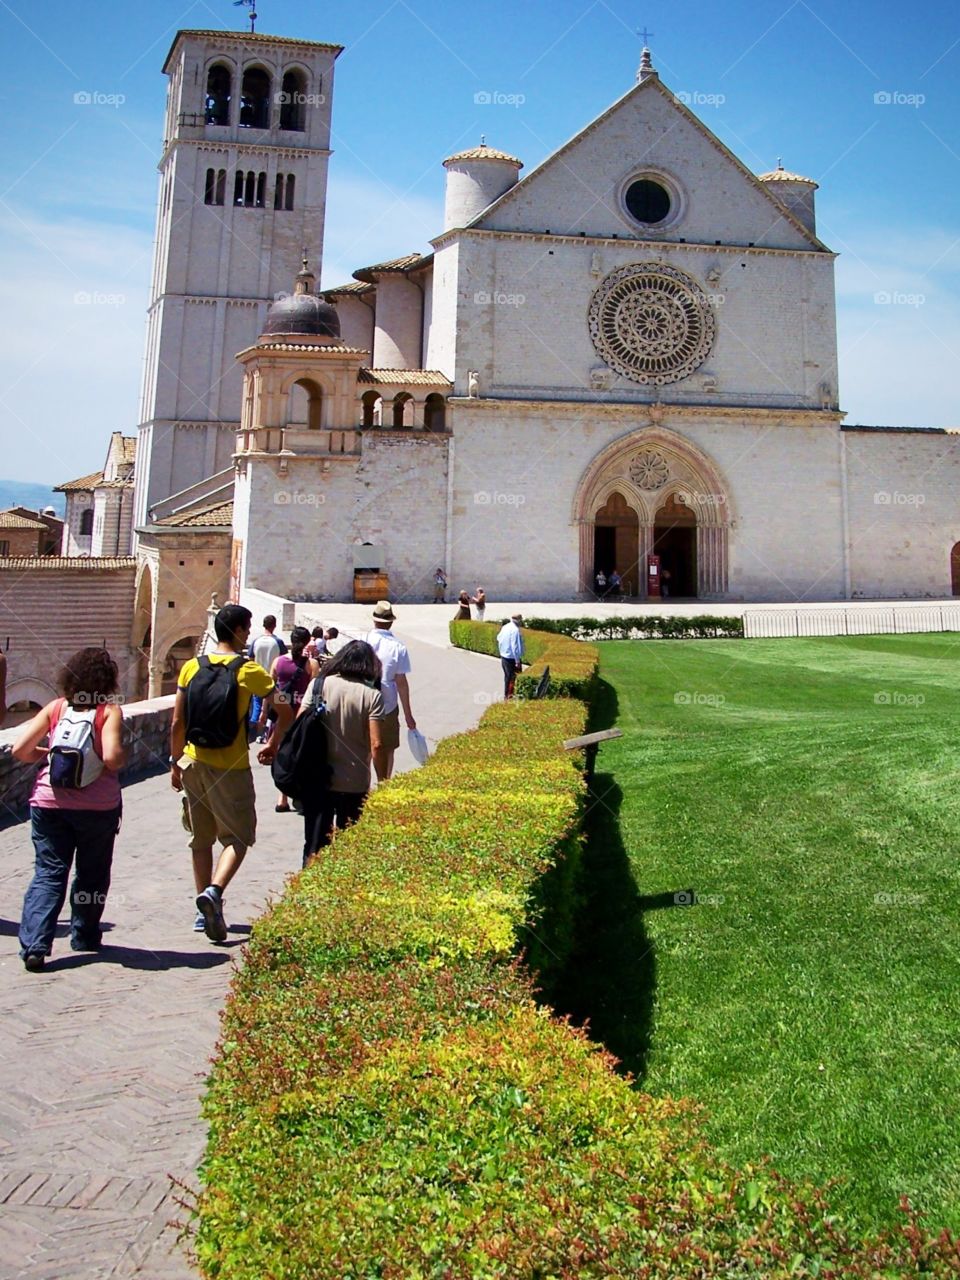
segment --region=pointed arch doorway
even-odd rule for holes
[[[619,573],[623,583],[623,593],[630,596],[639,590],[639,516],[620,491],[613,491],[596,514],[594,525],[593,580],[601,570],[608,579],[614,569]]]
[[[653,534],[653,552],[660,556],[661,588],[665,596],[673,598],[696,598],[698,594],[697,555],[697,518],[695,512],[683,503],[677,495],[671,494],[655,514]]]

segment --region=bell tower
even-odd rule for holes
[[[141,398],[136,470],[135,525],[145,524],[150,506],[229,468],[241,415],[242,375],[234,355],[255,343],[272,300],[287,288],[299,265],[303,245],[316,246],[318,274],[323,241],[334,67],[342,46],[252,33],[182,30],[177,33],[162,69],[169,78]]]

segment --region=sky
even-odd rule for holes
[[[889,0],[725,0],[677,0],[668,8],[611,0],[358,0],[336,6],[297,0],[259,0],[257,31],[343,44],[336,68],[323,287],[343,283],[360,266],[428,247],[442,225],[443,157],[480,139],[520,156],[528,172],[633,85],[644,29],[660,76],[755,173],[783,165],[817,180],[818,234],[836,253],[841,405],[852,423],[959,427],[960,341],[960,9],[955,0],[917,0],[908,9]],[[0,106],[5,115],[0,197],[0,477],[55,484],[100,468],[111,430],[135,434],[166,83],[160,68],[178,28],[246,29],[245,11],[226,0],[123,2],[0,0],[0,42],[5,64]]]

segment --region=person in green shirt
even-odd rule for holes
[[[237,733],[231,745],[220,748],[201,747],[187,742],[187,689],[201,667],[197,658],[188,660],[180,671],[171,731],[171,786],[185,796],[184,815],[191,834],[190,844],[197,895],[195,929],[204,931],[212,941],[224,942],[228,934],[223,912],[223,894],[256,839],[256,800],[247,741],[247,720],[252,697],[270,698],[275,682],[257,662],[246,660],[237,670]],[[207,655],[212,663],[230,663],[242,652],[248,641],[252,618],[250,611],[234,603],[222,607],[215,618],[216,650]],[[217,840],[223,846],[214,871],[213,845]]]

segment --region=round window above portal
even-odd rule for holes
[[[632,173],[623,184],[620,194],[622,208],[631,224],[646,231],[654,232],[662,230],[674,224],[681,217],[683,201],[678,185],[661,173],[653,172]]]

